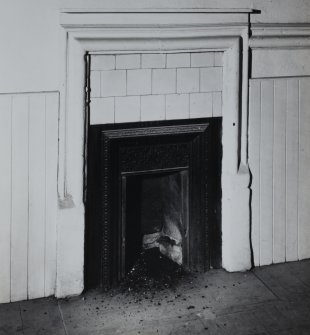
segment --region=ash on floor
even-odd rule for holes
[[[126,276],[120,285],[123,292],[136,292],[136,293],[148,291],[155,293],[168,288],[173,289],[182,281],[191,279],[193,275],[188,272],[180,265],[179,265],[160,253],[159,248],[153,248],[143,251],[131,270]]]

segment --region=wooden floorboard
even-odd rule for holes
[[[293,300],[297,300],[306,298],[310,299],[310,288],[309,281],[310,279],[308,267],[310,267],[308,261],[306,262],[302,262],[301,261],[299,265],[298,262],[274,265],[270,267],[264,267],[258,268],[254,270],[255,275],[262,280],[270,290],[272,290],[280,299]]]
[[[75,335],[102,335],[117,334],[132,335],[140,334],[179,335],[185,334],[244,335],[291,335],[310,334],[310,260],[299,262],[280,264],[257,268],[253,271],[244,273],[228,273],[223,270],[213,270],[207,273],[193,277],[181,283],[172,289],[166,289],[158,292],[154,295],[123,292],[116,290],[104,293],[92,291],[81,296],[68,299],[57,300],[51,298],[0,305],[0,335],[8,334]]]
[[[22,334],[24,334],[23,331],[22,321],[21,316],[20,307],[19,303],[11,303],[7,304],[0,304],[0,335]]]
[[[66,335],[65,332],[64,327],[59,309],[58,304],[56,299],[49,298],[47,299],[39,299],[31,301],[26,301],[20,303],[24,334],[27,335],[39,334],[44,335]]]

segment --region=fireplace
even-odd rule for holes
[[[112,86],[122,90],[119,101],[113,105],[113,99],[106,100],[104,120],[100,119],[100,124],[119,124],[127,122],[137,122],[214,117],[222,117],[221,200],[221,220],[222,240],[221,244],[222,266],[226,271],[243,271],[251,268],[250,225],[250,173],[248,167],[247,141],[248,137],[248,75],[249,11],[224,10],[220,12],[212,10],[182,10],[178,9],[163,11],[152,8],[141,11],[129,10],[120,11],[111,10],[74,12],[63,10],[60,20],[62,28],[61,38],[63,50],[60,90],[58,182],[59,207],[58,222],[56,297],[82,293],[85,284],[89,287],[89,278],[84,283],[84,275],[88,273],[90,263],[88,246],[89,236],[89,209],[85,204],[84,191],[85,163],[84,148],[88,140],[85,134],[85,98],[82,92],[90,92],[85,85],[85,55],[164,54],[214,52],[222,52],[222,81],[221,106],[221,115],[210,115],[210,109],[202,101],[201,113],[185,113],[186,104],[183,99],[166,98],[166,107],[175,102],[173,112],[168,108],[165,113],[153,113],[163,103],[159,96],[157,103],[151,102],[145,116],[142,106],[144,98],[125,97],[123,84]],[[102,269],[101,263],[94,260],[101,257],[103,249],[91,257],[98,268]],[[149,85],[140,85],[144,93],[149,95]],[[92,78],[98,81],[97,87],[101,87],[100,74]],[[174,98],[178,98],[176,89],[174,85]],[[99,279],[93,281],[96,287],[100,283]],[[179,73],[190,71],[183,68]],[[115,113],[109,112],[115,106]],[[169,64],[164,62],[163,69]],[[210,247],[211,253],[216,248]],[[85,232],[87,234],[85,246]]]
[[[109,287],[121,281],[131,269],[143,250],[157,248],[165,256],[190,271],[203,271],[221,266],[221,158],[222,154],[221,143],[221,118],[132,123],[112,125],[102,125],[90,126],[88,152],[85,257],[85,287]]]

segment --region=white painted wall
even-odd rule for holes
[[[0,43],[1,47],[0,76],[0,93],[34,92],[51,91],[58,90],[58,77],[59,47],[58,38],[60,29],[58,25],[58,16],[59,0],[29,0],[25,1],[21,0],[9,0],[11,1],[0,0]]]
[[[0,179],[0,302],[15,301],[53,295],[55,291],[56,265],[56,235],[57,213],[57,163],[58,149],[57,145],[58,123],[58,93],[51,92],[42,94],[0,94],[0,154],[1,158]]]

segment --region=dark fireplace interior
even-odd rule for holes
[[[136,262],[142,250],[147,250],[153,248],[158,248],[161,253],[175,262],[180,265],[182,264],[182,236],[186,234],[187,225],[188,201],[187,197],[188,181],[188,171],[177,171],[161,173],[151,173],[122,177],[122,186],[125,190],[123,194],[122,205],[124,207],[122,220],[126,226],[125,237],[126,244],[125,255],[125,272],[128,273]]]
[[[212,267],[217,268],[221,267],[221,118],[152,122],[90,126],[89,133],[87,171],[86,223],[85,256],[85,278],[86,288],[100,287],[106,288],[116,285],[126,277],[144,252],[155,251],[188,271],[205,271]]]

